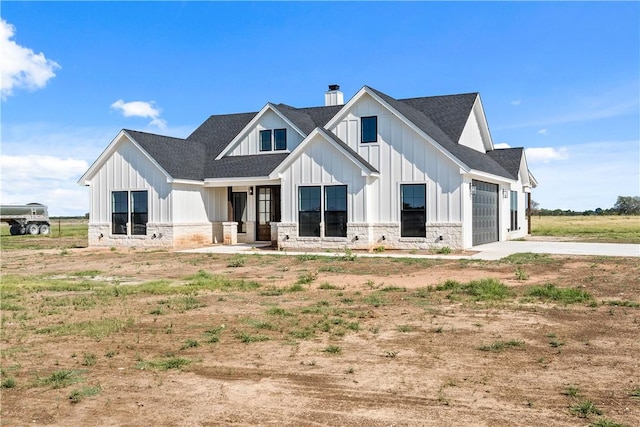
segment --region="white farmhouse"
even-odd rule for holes
[[[338,85],[331,85],[325,95],[325,106],[304,108],[268,103],[258,112],[212,116],[185,139],[127,130],[122,130],[78,182],[90,187],[89,246],[187,247],[196,245],[271,242],[281,248],[369,249],[380,246],[392,249],[428,249],[441,246],[463,249],[490,242],[521,238],[529,234],[527,216],[531,190],[537,183],[528,169],[523,148],[495,149],[478,93],[397,99],[365,85],[345,105]]]

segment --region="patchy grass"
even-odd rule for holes
[[[571,304],[591,301],[594,298],[588,292],[574,288],[560,288],[553,284],[549,283],[541,286],[532,286],[525,291],[525,296],[533,297],[544,300],[548,300],[558,302],[564,304]]]
[[[525,345],[524,341],[518,340],[511,340],[507,341],[497,341],[487,345],[483,345],[478,348],[482,351],[493,352],[501,352],[509,348],[523,347]]]
[[[63,388],[67,386],[84,380],[77,375],[81,372],[67,369],[61,369],[55,371],[48,376],[43,378],[38,378],[36,381],[36,385],[40,385],[49,386],[54,389]]]
[[[592,401],[586,400],[575,404],[570,407],[570,412],[575,415],[581,418],[587,418],[591,415],[602,415],[602,411],[595,406]]]
[[[181,369],[191,363],[190,359],[178,357],[169,356],[163,358],[155,359],[147,361],[142,360],[137,363],[136,367],[141,370],[153,370],[166,371],[172,369]]]
[[[455,295],[466,295],[471,296],[474,301],[485,301],[502,300],[509,296],[510,294],[508,287],[498,280],[490,278],[486,279],[474,280],[464,284],[454,280],[447,280],[442,285],[438,285],[435,289],[438,291],[450,290],[449,297]]]
[[[78,403],[82,401],[85,397],[89,397],[97,395],[101,392],[101,388],[98,386],[85,386],[79,389],[75,389],[69,394],[69,398],[72,403]]]

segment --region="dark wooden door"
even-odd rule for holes
[[[280,186],[258,186],[256,190],[257,204],[256,202],[257,212],[257,241],[271,241],[271,222],[280,222]]]

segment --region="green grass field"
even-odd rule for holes
[[[549,236],[575,239],[579,241],[593,242],[628,243],[640,243],[640,216],[543,216],[539,217],[535,216],[532,219],[532,236]]]

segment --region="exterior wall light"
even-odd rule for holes
[[[476,186],[471,183],[469,184],[470,192],[473,195],[477,194],[476,193]]]
[[[502,189],[502,194],[504,199],[507,199],[509,196],[509,191],[506,189]]]

